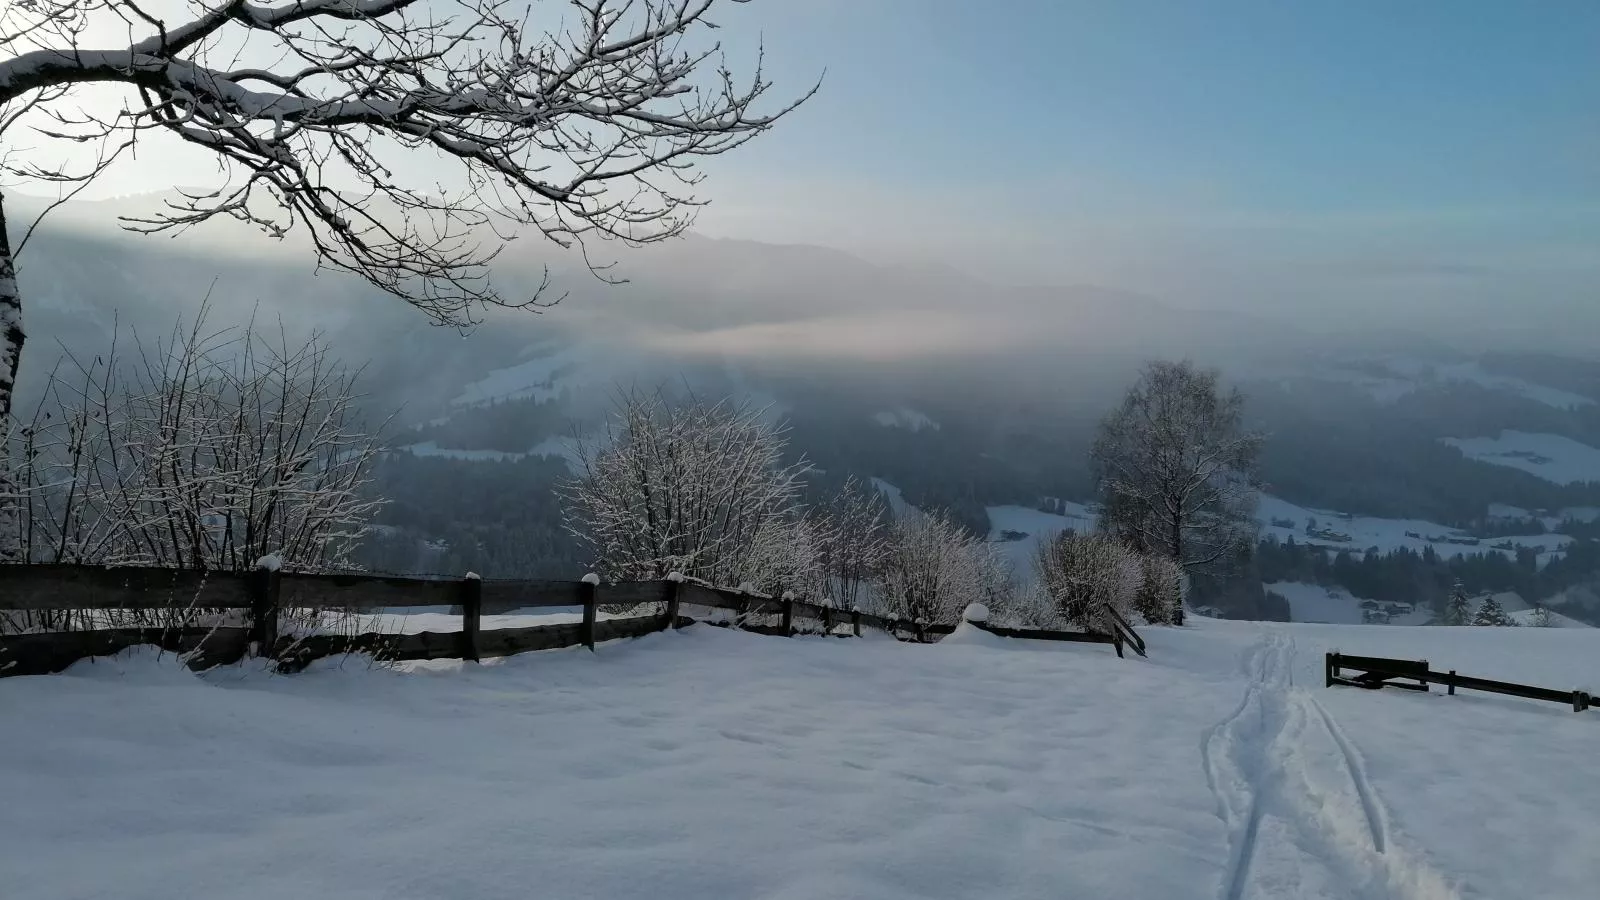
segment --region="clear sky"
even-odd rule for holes
[[[1314,272],[1461,281],[1493,271],[1594,279],[1600,252],[1600,2],[1439,0],[1237,0],[1233,2],[882,0],[765,1],[724,15],[764,31],[775,76],[788,85],[826,67],[823,91],[780,130],[726,164],[705,229],[853,245],[905,245],[1012,273],[1018,280],[1145,279],[1151,289],[1168,289],[1207,269],[1230,275],[1213,289],[1229,291],[1233,276],[1252,272],[1290,282]]]
[[[887,259],[938,260],[1016,282],[1111,283],[1198,305],[1248,305],[1298,297],[1314,304],[1359,295],[1369,300],[1464,297],[1497,304],[1533,291],[1595,302],[1600,273],[1600,3],[1595,0],[1171,0],[759,0],[726,6],[716,17],[737,63],[761,37],[778,95],[797,93],[826,71],[821,93],[768,136],[711,165],[702,230],[717,235],[828,244]],[[184,154],[149,153],[105,187],[118,192],[164,187],[198,170]]]

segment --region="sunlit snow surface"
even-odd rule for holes
[[[1145,628],[1151,659],[1117,660],[1106,646],[1014,642],[965,629],[935,647],[874,639],[772,638],[702,627],[599,647],[529,654],[489,664],[431,663],[388,672],[355,660],[322,662],[293,678],[248,665],[197,676],[150,652],[78,665],[65,675],[1,680],[0,862],[7,897],[32,898],[457,898],[894,898],[1227,897],[1584,898],[1600,880],[1600,781],[1571,775],[1600,734],[1600,713],[1483,695],[1323,689],[1324,650],[1429,659],[1434,668],[1563,688],[1593,684],[1600,633],[1590,629],[1387,628],[1229,623],[1194,617],[1186,629]]]

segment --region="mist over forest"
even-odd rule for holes
[[[1544,344],[1519,333],[1486,352],[1474,345],[1365,318],[1342,330],[1303,327],[1289,311],[1214,311],[1111,288],[1018,286],[987,281],[953,267],[881,263],[837,249],[689,235],[666,244],[614,248],[614,265],[597,276],[580,260],[536,241],[514,242],[494,267],[497,284],[544,298],[539,310],[491,310],[471,329],[438,327],[395,299],[343,273],[317,272],[306,253],[218,228],[163,240],[105,227],[118,215],[136,215],[162,200],[152,195],[67,205],[45,222],[25,252],[31,346],[19,385],[19,407],[29,407],[61,351],[82,359],[105,350],[112,335],[153,342],[202,310],[214,329],[250,322],[295,340],[320,331],[339,360],[360,368],[361,406],[388,449],[373,470],[372,492],[387,501],[356,559],[383,572],[483,571],[495,576],[572,577],[585,567],[552,492],[569,478],[573,444],[599,431],[621,392],[644,390],[698,398],[748,398],[788,428],[788,453],[813,465],[813,494],[851,478],[881,480],[918,508],[943,509],[976,535],[1000,531],[988,510],[1016,506],[1045,510],[1094,499],[1087,454],[1100,421],[1149,359],[1186,359],[1217,368],[1247,395],[1249,423],[1266,434],[1261,476],[1272,496],[1307,508],[1492,531],[1491,508],[1557,511],[1600,505],[1600,470],[1562,481],[1466,455],[1447,441],[1512,432],[1600,443],[1600,366],[1564,349],[1578,328]],[[1255,573],[1242,588],[1216,588],[1215,604],[1233,615],[1288,618]],[[1443,598],[1454,577],[1437,565],[1427,594]],[[1499,590],[1520,576],[1500,573],[1472,587]],[[1546,591],[1559,594],[1589,578],[1573,574]],[[1493,321],[1480,321],[1480,336],[1497,333]]]

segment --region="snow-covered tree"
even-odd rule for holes
[[[1465,587],[1461,581],[1457,580],[1453,586],[1447,602],[1442,621],[1444,625],[1459,626],[1467,625],[1471,619],[1471,608]]]
[[[878,608],[883,614],[906,620],[939,623],[954,622],[960,610],[983,597],[991,586],[995,570],[987,558],[988,548],[940,510],[899,517],[890,527],[884,559],[879,571],[875,591]]]
[[[1217,370],[1201,370],[1190,363],[1151,362],[1119,407],[1103,421],[1090,457],[1102,507],[1101,528],[1138,551],[1170,557],[1188,572],[1212,572],[1229,567],[1248,554],[1258,531],[1254,516],[1258,485],[1257,468],[1262,436],[1243,427],[1244,398],[1237,390],[1223,391]]]
[[[1067,531],[1039,544],[1034,563],[1036,578],[1042,592],[1054,604],[1062,620],[1077,627],[1100,628],[1104,608],[1109,606],[1126,615],[1131,612],[1142,581],[1142,569],[1137,554],[1125,545],[1103,534],[1083,534]]]
[[[1132,607],[1151,624],[1162,624],[1175,622],[1183,601],[1183,571],[1175,562],[1165,557],[1140,553],[1138,560],[1140,567],[1140,582]]]
[[[857,609],[866,599],[867,593],[881,566],[886,551],[887,519],[888,511],[881,492],[865,487],[853,477],[846,480],[837,493],[811,511],[809,517],[813,522],[820,539],[817,548],[820,566],[827,580],[826,587],[817,595],[830,600],[841,608]]]
[[[21,438],[25,558],[31,561],[146,565],[240,571],[271,554],[291,571],[350,569],[350,555],[380,503],[367,493],[368,471],[378,448],[358,416],[356,374],[333,359],[320,336],[293,343],[282,331],[270,338],[252,326],[211,331],[203,309],[189,327],[177,326],[167,338],[150,345],[136,343],[134,358],[125,362],[114,348],[68,375],[53,374],[45,399]]]
[[[1531,618],[1531,623],[1533,627],[1552,627],[1553,623],[1551,619],[1551,614],[1549,609],[1541,603],[1536,603]]]
[[[1507,626],[1512,624],[1511,620],[1492,594],[1485,597],[1478,607],[1472,619],[1472,626]]]
[[[278,239],[299,232],[320,264],[356,274],[447,324],[468,322],[485,307],[539,304],[540,287],[503,295],[489,279],[489,261],[518,233],[540,234],[565,247],[594,235],[640,244],[678,235],[693,222],[697,159],[731,150],[773,125],[794,104],[758,111],[770,87],[758,63],[749,78],[736,77],[707,36],[726,4],[711,0],[572,0],[560,7],[523,0],[295,0],[274,5],[254,0],[20,0],[0,6],[0,171],[16,179],[44,181],[74,194],[124,157],[183,144],[212,153],[222,172],[215,187],[180,193],[164,211],[125,225],[138,231],[175,231],[218,217],[232,218]],[[0,434],[6,433],[25,335],[15,261],[0,197]],[[20,557],[19,521],[13,506],[0,513],[0,561]],[[14,494],[8,456],[0,454],[0,502]],[[81,166],[61,163],[66,146],[91,150]],[[102,97],[92,105],[73,95],[87,85]]]
[[[671,400],[662,393],[635,393],[622,394],[603,436],[577,444],[579,476],[562,487],[566,525],[590,555],[593,570],[609,580],[658,580],[675,571],[716,585],[776,586],[798,579],[800,571],[816,567],[815,537],[808,529],[801,540],[800,476],[805,464],[785,464],[786,432],[759,408],[732,401]]]

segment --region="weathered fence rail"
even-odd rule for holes
[[[1591,708],[1592,698],[1588,692],[1580,690],[1564,691],[1460,675],[1454,670],[1444,672],[1433,670],[1427,660],[1410,660],[1348,655],[1332,652],[1325,654],[1325,686],[1341,685],[1378,689],[1388,686],[1427,692],[1431,683],[1445,685],[1452,696],[1458,688],[1514,696],[1529,699],[1571,705],[1576,712]],[[1347,669],[1357,674],[1348,676],[1344,674]]]
[[[925,642],[950,634],[955,627],[886,618],[861,611],[720,589],[689,581],[595,584],[587,582],[458,580],[289,573],[265,569],[249,572],[209,572],[153,568],[52,565],[4,565],[0,567],[0,611],[161,611],[180,623],[171,627],[112,627],[0,636],[0,676],[55,673],[83,658],[111,654],[145,643],[188,655],[188,664],[195,670],[235,662],[252,654],[274,658],[282,671],[297,671],[319,658],[361,652],[382,660],[483,659],[530,651],[601,643],[684,626],[696,620],[682,615],[684,606],[732,612],[731,624],[757,633],[783,635],[807,633],[860,637],[864,627],[887,632],[902,640]],[[283,634],[278,626],[284,610],[368,611],[446,607],[461,617],[461,631],[398,633],[386,632]],[[1119,615],[1108,634],[1010,630],[974,623],[993,633],[1010,637],[1114,644],[1119,657],[1126,642],[1144,655],[1144,643]],[[484,630],[481,617],[524,609],[581,607],[581,622]],[[601,620],[601,607],[636,607],[649,603],[663,607],[660,613]],[[223,625],[197,625],[182,621],[193,611],[234,611]]]

